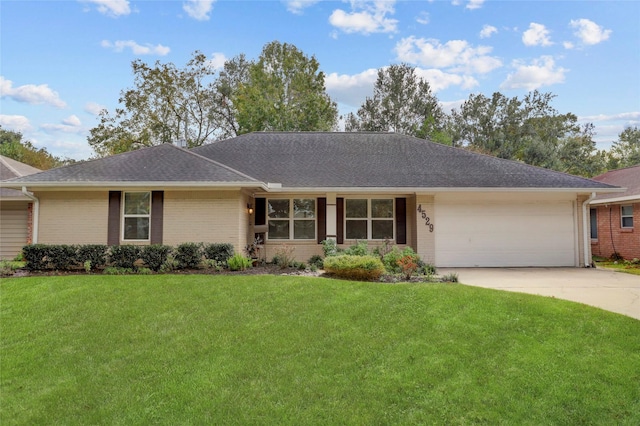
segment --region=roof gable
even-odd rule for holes
[[[640,200],[640,164],[638,165],[616,170],[612,170],[593,178],[595,180],[603,183],[622,187],[626,188],[625,192],[612,194],[604,194],[596,196],[596,200],[620,199],[618,198],[631,199],[636,198]]]
[[[120,183],[191,183],[195,182],[218,183],[260,183],[253,178],[229,167],[185,149],[169,144],[160,145],[98,159],[78,163],[50,170],[26,177],[10,180],[17,183],[25,182],[34,185],[41,183],[81,184]]]
[[[40,172],[41,170],[10,158],[0,155],[0,180],[5,180],[28,175]],[[29,200],[20,191],[6,188],[0,188],[0,197],[5,198],[19,198]]]
[[[265,182],[276,182],[291,188],[315,187],[414,188],[562,188],[588,189],[612,188],[612,186],[584,178],[472,152],[461,148],[455,148],[413,137],[390,133],[347,133],[300,132],[294,133],[256,132],[198,147],[192,151],[252,175]]]

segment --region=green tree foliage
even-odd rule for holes
[[[23,135],[19,132],[3,129],[0,125],[0,155],[10,158],[39,169],[46,170],[75,162],[70,159],[62,159],[51,154],[44,148],[37,148],[28,140],[22,140]]]
[[[368,97],[357,112],[357,114],[349,113],[345,120],[345,131],[371,131],[394,132],[424,138],[428,137],[439,142],[450,142],[443,131],[445,120],[445,115],[440,106],[437,97],[433,94],[429,83],[416,75],[415,68],[405,64],[396,64],[379,70],[372,97]]]
[[[240,134],[256,131],[272,130],[283,131],[327,131],[335,129],[337,121],[337,107],[325,90],[325,74],[319,70],[319,64],[315,57],[308,57],[293,45],[274,41],[264,46],[258,61],[249,65],[249,80],[240,86],[232,98],[237,111],[237,120]]]
[[[448,127],[454,145],[503,158],[522,161],[528,164],[585,176],[592,176],[601,172],[604,167],[604,154],[597,150],[593,138],[593,125],[579,126],[575,114],[560,114],[550,105],[555,95],[533,91],[520,100],[516,97],[509,98],[500,93],[494,93],[491,98],[481,95],[471,95],[458,111],[452,111]]]
[[[105,110],[101,111],[99,125],[90,130],[88,141],[98,155],[103,156],[128,151],[142,147],[184,140],[189,147],[195,147],[214,139],[222,127],[224,118],[218,109],[216,102],[222,98],[218,97],[214,71],[204,54],[195,52],[184,69],[177,68],[173,63],[163,64],[157,61],[153,68],[140,60],[133,61],[134,87],[121,92],[119,102],[122,106],[112,114]]]
[[[636,126],[632,127],[628,127],[618,135],[618,140],[614,142],[609,152],[608,164],[608,168],[611,169],[623,168],[640,164],[640,128]]]

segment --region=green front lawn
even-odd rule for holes
[[[81,276],[4,279],[0,285],[0,424],[130,425],[141,424],[479,424],[640,424],[640,321],[582,305],[556,299],[449,284],[377,284],[302,277],[257,276],[159,275],[151,276]]]
[[[595,261],[597,267],[608,269],[613,269],[617,271],[636,275],[640,275],[640,265],[632,262],[623,261],[599,260]]]

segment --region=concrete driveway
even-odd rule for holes
[[[457,273],[460,283],[474,286],[554,297],[586,304],[635,318],[640,320],[640,276],[603,269],[579,268],[438,268],[438,274]]]

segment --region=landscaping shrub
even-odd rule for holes
[[[32,271],[41,270],[47,269],[49,263],[48,256],[48,246],[44,244],[31,244],[23,247],[22,251],[24,259],[26,262],[25,268]]]
[[[322,243],[324,255],[325,257],[338,255],[337,254],[341,251],[340,250],[337,246],[337,244],[336,240],[331,239],[329,240],[323,240]]]
[[[346,255],[361,256],[365,256],[369,254],[369,252],[368,245],[366,241],[356,241],[356,244],[352,245],[348,249],[344,250],[344,254]]]
[[[399,262],[406,257],[410,257],[413,262],[419,265],[420,259],[418,255],[414,252],[412,248],[407,247],[400,251],[398,247],[393,247],[393,249],[386,254],[383,258],[383,262],[385,269],[388,273],[400,274],[405,272]],[[402,261],[408,265],[408,259]]]
[[[174,252],[174,258],[177,263],[178,269],[197,269],[200,265],[202,261],[202,244],[198,243],[183,243],[178,246]]]
[[[226,263],[230,257],[234,255],[234,246],[229,243],[212,243],[204,246],[203,251],[205,258],[208,259],[213,260],[219,263]]]
[[[172,247],[166,245],[155,244],[151,245],[142,247],[140,253],[140,258],[149,269],[153,271],[158,272],[164,263],[167,261],[168,257],[172,250]]]
[[[110,262],[115,268],[134,269],[134,263],[139,259],[140,253],[140,247],[133,245],[117,245],[110,247],[110,253],[109,258]]]
[[[47,255],[52,269],[59,270],[68,270],[76,264],[76,249],[74,246],[66,245],[48,245]]]
[[[378,257],[370,255],[364,256],[342,255],[324,258],[324,269],[328,272],[340,278],[358,280],[378,280],[384,272],[384,266]]]
[[[294,261],[294,248],[285,244],[284,245],[278,246],[275,250],[275,254],[272,259],[272,263],[278,266],[282,269],[286,268],[293,265]]]
[[[319,269],[323,269],[323,260],[322,256],[318,255],[313,255],[308,261],[309,266],[311,267],[315,267]]]
[[[76,255],[76,261],[86,267],[88,261],[89,263],[89,268],[94,270],[105,266],[107,262],[107,256],[108,246],[96,244],[96,245],[89,244],[87,245],[83,245],[77,246]]]
[[[228,259],[227,263],[230,270],[235,271],[243,271],[248,268],[252,267],[252,260],[243,256],[242,254],[237,253]]]
[[[397,262],[397,263],[401,270],[401,272],[404,276],[406,280],[410,280],[413,275],[419,268],[419,266],[416,257],[418,256],[407,255],[403,255]]]

